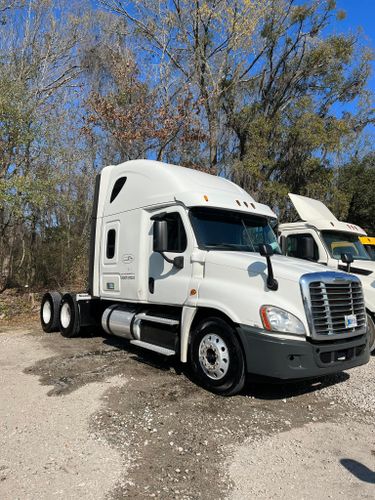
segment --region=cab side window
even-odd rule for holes
[[[116,243],[116,230],[114,229],[110,229],[107,234],[106,256],[107,259],[113,259],[115,255]]]
[[[167,221],[168,247],[167,252],[180,253],[185,252],[187,245],[187,238],[185,230],[182,219],[179,213],[175,212],[171,213],[168,213],[163,216],[163,220]]]
[[[319,250],[317,245],[312,235],[307,233],[304,234],[299,234],[291,235],[287,236],[286,245],[286,255],[297,258],[305,259],[306,257],[304,252],[306,239],[310,240],[313,247],[313,257],[308,260],[319,261]]]

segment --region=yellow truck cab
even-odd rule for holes
[[[375,237],[361,236],[360,235],[359,239],[362,244],[365,248],[367,252],[371,259],[375,261]]]

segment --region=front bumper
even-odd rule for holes
[[[369,359],[369,343],[367,334],[352,339],[314,343],[308,341],[284,340],[268,335],[262,330],[239,324],[238,331],[244,349],[247,371],[249,373],[286,380],[291,379],[299,379],[314,378],[346,370],[367,363]]]

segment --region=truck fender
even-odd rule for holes
[[[184,306],[182,310],[181,327],[180,350],[180,361],[186,364],[188,356],[188,348],[190,332],[191,326],[197,311],[197,307],[192,307]]]

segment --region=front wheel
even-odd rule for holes
[[[369,345],[370,353],[371,353],[375,354],[375,324],[373,318],[369,315],[371,314],[367,314],[368,327],[369,335]]]
[[[192,340],[190,346],[190,364],[192,371],[193,377],[198,384],[210,391],[223,396],[229,396],[239,393],[244,386],[245,382],[245,366],[243,353],[239,341],[233,328],[225,321],[220,318],[211,317],[199,323],[192,334]]]

